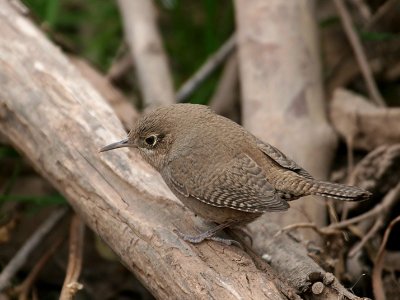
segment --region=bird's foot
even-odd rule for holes
[[[226,244],[227,245],[235,245],[241,248],[242,248],[241,244],[235,240],[218,237],[215,236],[216,234],[225,228],[230,226],[234,223],[232,222],[228,222],[226,223],[220,224],[209,230],[202,233],[198,235],[193,235],[195,236],[185,234],[177,230],[174,230],[175,233],[184,240],[191,243],[196,244],[203,242],[205,240],[211,240]]]
[[[178,236],[184,240],[193,244],[197,244],[202,242],[205,240],[210,240],[222,243],[229,246],[232,245],[238,246],[238,247],[242,248],[242,245],[238,242],[232,239],[228,239],[211,235],[216,233],[211,233],[208,231],[202,233],[198,235],[188,235],[181,232],[177,230],[173,230]]]
[[[242,249],[243,249],[243,246],[237,241],[232,239],[228,239],[214,236],[207,239],[222,243],[229,246],[234,245]]]
[[[186,241],[191,243],[196,244],[200,243],[206,239],[212,237],[207,234],[209,232],[205,232],[201,234],[197,235],[188,235],[176,230],[173,231],[181,238]]]

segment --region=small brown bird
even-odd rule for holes
[[[129,134],[127,139],[109,145],[101,149],[102,152],[122,147],[136,148],[144,159],[158,171],[174,194],[189,208],[196,214],[219,225],[197,236],[190,236],[179,233],[187,242],[198,243],[206,239],[222,240],[213,236],[221,230],[229,226],[249,223],[266,212],[285,211],[290,207],[287,202],[309,195],[318,195],[348,201],[366,200],[372,194],[359,188],[316,180],[306,171],[274,147],[258,139],[239,125],[228,119],[213,113],[207,106],[188,104],[177,104],[158,108],[143,115]]]

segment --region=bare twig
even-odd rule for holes
[[[354,166],[354,146],[354,141],[353,137],[348,136],[347,138],[346,136],[347,155],[347,183],[350,179],[350,177],[353,172]]]
[[[380,21],[383,16],[384,16],[395,7],[399,3],[398,0],[387,0],[384,4],[379,7],[379,8],[375,13],[369,20],[369,22],[365,25],[364,29],[367,30],[373,27],[376,23]]]
[[[392,229],[395,225],[396,223],[400,222],[400,215],[393,220],[391,222],[386,230],[384,234],[383,240],[378,251],[376,258],[372,275],[372,281],[373,291],[375,299],[379,300],[383,300],[387,298],[385,298],[385,293],[383,289],[383,284],[382,280],[381,275],[382,272],[385,253],[385,247],[389,236]]]
[[[220,48],[219,50],[206,60],[206,61],[195,74],[184,83],[178,91],[176,95],[176,102],[184,102],[201,84],[209,75],[215,71],[218,66],[225,60],[234,49],[236,44],[236,38],[233,34]]]
[[[332,224],[328,226],[320,228],[314,223],[298,223],[289,225],[284,227],[275,234],[276,237],[284,232],[289,231],[300,228],[308,228],[313,230],[319,234],[324,235],[329,235],[341,233],[336,230],[348,227],[352,225],[373,217],[378,217],[376,221],[368,234],[364,236],[359,245],[352,250],[352,255],[354,255],[382,225],[387,212],[395,205],[400,198],[400,182],[396,187],[391,190],[384,198],[382,202],[378,204],[372,209],[365,213],[356,217],[336,223]]]
[[[2,244],[8,242],[10,238],[10,234],[12,231],[16,226],[17,222],[18,214],[16,214],[9,219],[6,223],[1,225],[0,228],[0,244]]]
[[[0,276],[0,292],[9,286],[11,278],[13,277],[24,264],[31,253],[39,244],[43,239],[53,228],[58,222],[65,214],[67,212],[67,208],[64,207],[57,210],[50,215],[47,220],[43,222],[40,226],[34,233],[25,243],[8,264],[3,270]]]
[[[350,181],[348,183],[349,185],[353,185],[369,191],[376,195],[384,195],[400,181],[400,175],[398,171],[400,164],[400,143],[389,145],[383,145],[374,149],[374,150],[370,152],[359,162],[351,175]]]
[[[362,249],[364,245],[368,242],[370,238],[374,236],[377,232],[383,225],[384,223],[384,219],[383,215],[380,215],[375,221],[371,228],[370,228],[366,234],[362,236],[361,241],[357,244],[350,250],[348,255],[349,257],[353,257],[356,253]]]
[[[36,279],[38,275],[49,259],[55,252],[61,244],[65,237],[61,236],[50,246],[35,265],[27,277],[22,284],[19,285],[15,290],[19,295],[18,299],[21,300],[26,300],[28,299],[28,295],[33,283]]]
[[[340,296],[341,294],[341,297],[336,298],[339,299],[346,299],[346,298],[350,300],[363,300],[367,298],[361,298],[355,295],[349,290],[343,287],[337,279],[335,278],[330,287],[337,291]]]
[[[84,239],[84,234],[85,226],[83,222],[78,215],[75,214],[72,218],[70,228],[70,233],[69,256],[68,265],[66,275],[62,289],[60,297],[61,300],[68,300],[73,299],[73,297],[78,290],[82,289],[83,286],[78,281],[79,276],[81,271]]]
[[[345,139],[347,151],[347,170],[346,183],[350,183],[349,182],[351,178],[351,174],[353,174],[354,166],[354,137],[349,135]],[[349,206],[345,205],[347,206],[344,206],[342,211],[341,218],[343,220],[347,219],[347,217],[349,210]]]
[[[368,6],[364,1],[365,0],[351,0],[351,1],[356,8],[366,24],[370,19],[371,17],[371,12],[369,7]]]
[[[385,103],[383,99],[378,90],[375,82],[363,48],[359,39],[354,29],[351,19],[350,15],[347,10],[343,0],[333,0],[336,6],[340,17],[343,24],[344,29],[348,37],[363,75],[371,98],[378,106],[385,106]]]
[[[400,183],[398,183],[384,198],[382,202],[378,204],[372,209],[367,212],[356,217],[333,224],[330,225],[326,228],[335,229],[339,229],[347,227],[353,224],[358,223],[369,218],[377,216],[381,214],[383,215],[388,211],[396,204],[399,199],[400,193]]]
[[[143,99],[146,105],[151,106],[163,104],[172,104],[174,101],[174,94],[172,81],[166,55],[162,43],[156,24],[156,19],[155,8],[152,0],[138,0],[134,1],[128,0],[119,0],[118,2],[123,19],[126,37],[127,41],[130,46],[139,81]]]
[[[111,81],[115,81],[120,78],[127,73],[127,71],[131,69],[133,66],[133,61],[132,57],[129,52],[126,52],[116,59],[114,61],[109,69],[108,69],[106,77],[108,79]]]
[[[276,233],[274,237],[276,237],[284,232],[285,232],[301,228],[306,228],[311,229],[318,233],[322,235],[329,235],[340,234],[340,232],[334,229],[331,229],[328,225],[328,227],[319,228],[316,224],[312,223],[296,223],[284,227]]]
[[[127,71],[133,67],[133,62],[132,55],[127,51],[125,51],[126,46],[125,42],[120,48],[118,52],[120,52],[111,64],[111,66],[108,70],[106,76],[108,80],[113,81],[117,80],[118,79],[127,73]]]

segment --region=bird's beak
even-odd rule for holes
[[[136,145],[128,142],[130,141],[127,139],[129,138],[122,140],[121,141],[110,144],[100,149],[100,152],[103,152],[119,148],[126,147],[136,147]]]

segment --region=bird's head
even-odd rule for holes
[[[138,121],[133,129],[129,133],[127,138],[118,142],[103,147],[99,152],[104,152],[118,148],[129,147],[138,149],[143,158],[158,171],[162,170],[170,151],[173,147],[175,142],[178,142],[185,138],[185,132],[191,128],[196,118],[190,118],[194,111],[204,110],[208,115],[209,109],[203,106],[186,104],[178,104],[165,107],[161,107],[144,114]],[[189,124],[184,120],[190,120]]]

